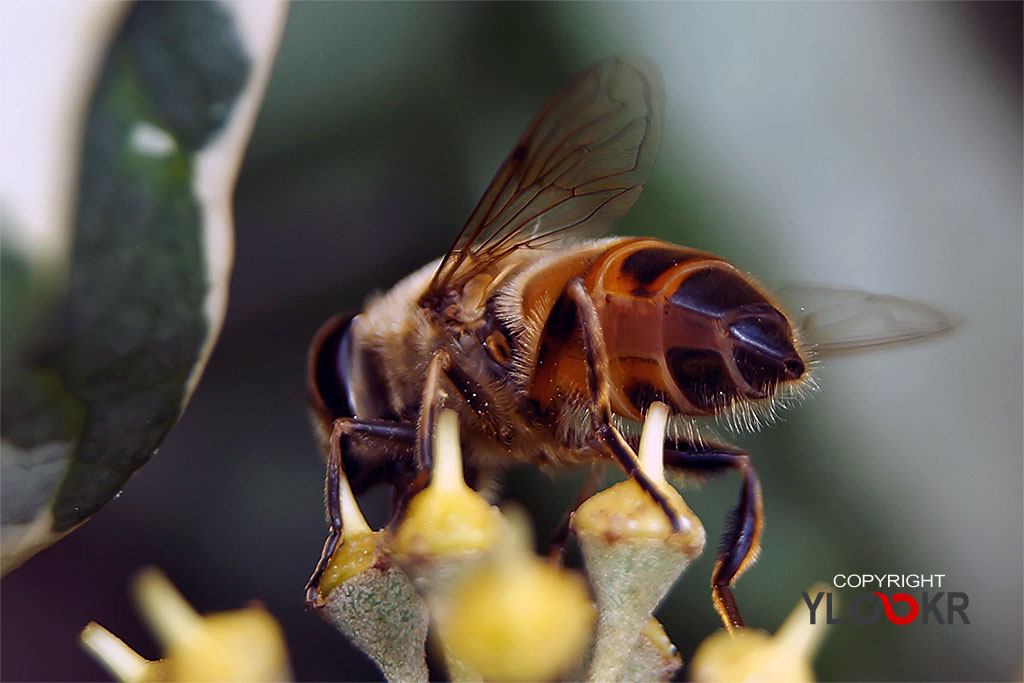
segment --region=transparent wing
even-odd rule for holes
[[[835,354],[918,340],[948,331],[961,323],[957,318],[931,305],[898,297],[836,287],[801,284],[787,284],[776,288],[775,293],[789,314],[801,337],[817,355]]]
[[[551,99],[527,129],[501,167],[436,271],[429,292],[437,292],[463,281],[516,249],[551,245],[561,241],[595,236],[608,231],[636,200],[652,166],[660,143],[664,88],[657,70],[642,60],[615,57],[600,62],[574,77]]]

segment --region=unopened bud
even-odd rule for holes
[[[493,548],[498,538],[501,521],[500,512],[466,484],[463,478],[457,416],[453,410],[443,410],[438,418],[434,444],[434,468],[429,485],[411,499],[391,538],[389,553],[410,575],[422,591],[430,592],[435,588],[449,584],[462,569],[478,561]]]
[[[662,447],[668,414],[667,406],[657,402],[651,406],[641,439],[639,459],[644,472],[658,488],[682,523],[682,528],[676,531],[663,508],[631,478],[591,497],[572,516],[572,527],[578,537],[598,606],[598,630],[590,676],[594,680],[615,680],[619,678],[627,661],[652,613],[686,566],[702,552],[705,542],[704,528],[677,491],[664,480],[662,464]]]
[[[698,647],[691,664],[692,680],[710,683],[733,681],[745,681],[771,683],[814,681],[812,661],[825,631],[823,624],[811,624],[801,604],[791,613],[774,636],[760,630],[745,628],[733,632],[719,631],[708,638]],[[823,586],[815,586],[811,591],[828,590]]]
[[[135,583],[135,594],[139,609],[165,651],[165,658],[156,663],[143,659],[107,630],[94,623],[87,626],[81,636],[83,643],[112,674],[123,681],[135,683],[152,680],[185,681],[277,681],[289,679],[291,674],[282,632],[279,625],[265,609],[255,604],[239,610],[205,615],[198,614],[162,573],[155,569],[147,569],[140,573]]]
[[[343,535],[317,588],[319,609],[324,618],[350,639],[356,646],[376,663],[389,681],[426,681],[428,677],[425,654],[425,646],[429,623],[429,613],[425,603],[405,573],[393,564],[384,549],[386,533],[372,530],[366,522],[345,476],[342,471],[339,475],[339,499],[343,524]]]
[[[552,680],[580,665],[592,640],[594,609],[585,581],[575,572],[556,566],[532,553],[524,524],[513,522],[497,553],[477,569],[467,572],[454,588],[437,614],[443,643],[454,669],[472,672],[485,680]]]

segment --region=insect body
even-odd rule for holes
[[[652,401],[665,402],[679,421],[710,415],[745,424],[807,386],[807,359],[797,326],[766,291],[728,261],[716,256],[649,238],[598,238],[638,199],[661,138],[662,84],[653,67],[613,57],[597,64],[570,81],[537,116],[506,160],[447,254],[401,281],[389,292],[370,301],[361,315],[328,321],[315,338],[310,351],[310,386],[314,416],[323,445],[341,462],[355,491],[380,483],[393,485],[399,497],[420,487],[430,469],[434,418],[443,406],[459,411],[469,480],[479,489],[491,489],[496,475],[511,464],[565,465],[614,459],[680,525],[660,491],[641,470],[618,423],[642,420]],[[743,624],[730,587],[757,555],[762,524],[761,487],[746,452],[696,436],[690,438],[671,439],[665,445],[666,466],[707,476],[736,469],[744,480],[734,518],[724,536],[712,579],[713,602],[729,629]],[[943,328],[944,317],[915,328],[890,315],[902,306],[918,312],[932,309],[896,299],[880,300],[854,292],[840,292],[844,301],[862,299],[840,320],[832,319],[820,348],[861,346],[933,333]],[[843,322],[879,305],[888,323],[865,338]],[[310,586],[313,593],[340,534],[342,519],[335,503],[331,510],[332,534]]]

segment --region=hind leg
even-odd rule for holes
[[[594,433],[594,444],[602,451],[616,460],[620,465],[662,509],[669,519],[675,532],[684,529],[684,521],[657,485],[643,470],[635,453],[611,422],[609,361],[597,310],[581,277],[575,277],[568,282],[565,292],[576,309],[575,321],[582,333],[586,358],[590,418]]]
[[[737,470],[743,475],[739,500],[730,517],[729,523],[721,539],[712,579],[712,595],[715,608],[720,614],[727,629],[732,630],[745,626],[732,591],[732,586],[738,577],[757,560],[763,526],[763,508],[760,482],[748,454],[740,450],[715,444],[695,444],[684,441],[677,442],[665,441],[665,466],[675,470],[703,476],[720,474],[729,470]]]

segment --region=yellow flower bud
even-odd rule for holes
[[[378,665],[388,680],[400,681],[427,681],[428,675],[425,654],[429,617],[426,605],[405,573],[393,564],[385,551],[386,533],[373,531],[366,522],[343,471],[338,474],[338,497],[343,525],[342,536],[316,588],[317,596],[316,604],[324,618],[350,639],[355,645]]]
[[[290,677],[282,630],[276,621],[261,606],[251,606],[239,610],[205,615],[196,631],[168,644],[165,660],[170,670],[172,679],[178,681],[280,681]]]
[[[435,438],[434,468],[430,484],[410,500],[404,515],[393,535],[390,548],[395,554],[412,558],[424,558],[487,551],[493,546],[498,536],[500,520],[500,512],[464,483],[458,431],[457,414],[451,410],[445,410],[439,415]]]
[[[824,632],[824,625],[810,625],[806,610],[798,606],[785,621],[775,636],[756,629],[739,629],[732,633],[722,630],[707,638],[697,650],[691,663],[692,680],[710,683],[715,682],[740,681],[772,683],[815,681],[811,663]],[[812,591],[823,589],[815,586]]]
[[[510,562],[492,563],[460,583],[454,591],[441,619],[441,635],[449,654],[467,669],[488,680],[550,680],[568,672],[582,661],[592,637],[594,610],[584,579],[574,572],[557,567],[530,554]]]
[[[136,600],[141,611],[163,647],[171,679],[181,681],[227,680],[250,681],[275,681],[290,677],[287,653],[281,628],[263,607],[255,605],[238,610],[202,616],[195,611],[160,571],[150,568],[141,572],[135,582]]]
[[[497,534],[498,512],[480,496],[467,486],[446,490],[430,485],[410,501],[404,518],[396,530],[391,543],[391,551],[410,556],[440,556],[485,551],[493,546]]]
[[[334,588],[369,568],[380,559],[383,553],[380,547],[384,538],[383,532],[375,532],[370,528],[361,511],[343,471],[339,475],[339,499],[344,526],[342,537],[317,587],[320,596],[327,596]]]
[[[589,578],[594,589],[598,611],[597,637],[589,677],[595,680],[618,680],[623,674],[633,652],[643,645],[641,634],[653,611],[688,564],[702,552],[705,542],[704,528],[676,490],[665,481],[662,466],[664,436],[668,415],[668,406],[656,402],[650,408],[641,439],[639,460],[644,473],[658,488],[682,523],[680,531],[674,530],[665,510],[631,478],[591,497],[573,513],[571,524],[579,540]]]
[[[133,683],[158,680],[175,681],[277,681],[289,679],[291,674],[282,631],[272,616],[260,606],[254,605],[238,610],[202,616],[193,609],[161,572],[151,568],[140,573],[135,584],[136,602],[164,650],[165,658],[157,663],[145,660],[99,624],[91,623],[81,633],[82,642],[113,675],[123,681]]]
[[[321,595],[327,595],[340,584],[359,574],[372,566],[380,554],[378,541],[381,534],[377,532],[369,533],[345,533],[342,541],[336,549],[329,565],[320,581],[319,588]]]
[[[698,556],[703,550],[705,539],[703,527],[678,492],[667,486],[662,491],[669,500],[671,507],[677,511],[683,520],[683,529],[677,532],[672,529],[671,523],[661,506],[646,493],[634,479],[628,479],[598,493],[587,500],[574,512],[572,523],[574,531],[581,536],[600,537],[608,546],[620,543],[670,545],[692,557]]]

